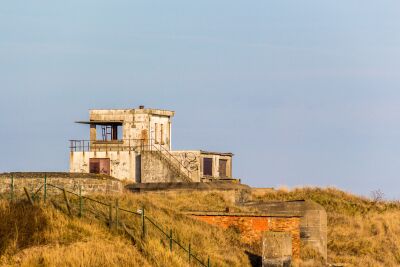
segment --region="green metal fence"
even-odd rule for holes
[[[104,207],[108,211],[106,216],[104,211],[97,208],[96,218],[101,217],[99,214],[106,220],[110,229],[116,228],[118,230],[121,226],[125,227],[125,224],[121,221],[120,212],[124,212],[140,219],[140,237],[144,242],[146,239],[147,227],[151,226],[158,231],[168,244],[167,249],[172,252],[175,244],[178,249],[180,249],[187,254],[188,262],[191,263],[195,263],[205,267],[210,267],[211,265],[210,257],[207,257],[207,261],[201,260],[198,255],[194,254],[190,243],[186,246],[174,236],[171,227],[169,231],[170,232],[163,230],[167,228],[159,224],[152,218],[147,215],[144,207],[141,207],[138,211],[133,211],[119,206],[119,202],[117,198],[115,202],[106,203],[97,199],[82,195],[82,188],[80,185],[77,193],[47,182],[47,177],[45,174],[44,179],[44,183],[40,185],[33,193],[24,186],[24,192],[28,200],[32,205],[38,202],[42,199],[45,202],[49,200],[48,191],[50,188],[60,191],[63,197],[68,214],[72,216],[73,214],[72,204],[70,200],[70,195],[78,198],[78,216],[82,218],[85,214],[85,205],[89,205],[95,203]],[[5,197],[11,201],[16,201],[14,177],[12,174],[10,177],[10,184],[9,197]],[[86,208],[87,212],[94,211]]]

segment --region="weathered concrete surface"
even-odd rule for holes
[[[123,190],[123,185],[119,180],[107,175],[84,174],[64,173],[42,173],[44,172],[31,173],[33,172],[25,173],[18,172],[20,173],[4,173],[0,174],[0,194],[9,194],[11,189],[11,176],[14,176],[14,191],[16,195],[24,195],[24,186],[31,192],[37,191],[44,183],[44,177],[47,176],[47,183],[63,188],[70,191],[78,192],[80,185],[82,188],[82,194],[97,193],[121,193]],[[48,194],[59,194],[61,191],[48,186]]]
[[[171,143],[171,120],[174,115],[174,111],[163,110],[157,109],[140,108],[136,109],[96,109],[90,110],[90,121],[122,121],[122,136],[124,144],[127,145],[129,140],[138,140],[142,139],[147,140],[155,140],[155,144],[161,145],[169,150]],[[91,140],[96,140],[96,136],[91,135]]]
[[[172,151],[171,134],[173,111],[140,107],[136,109],[94,109],[89,112],[90,120],[78,122],[90,125],[90,140],[71,140],[70,163],[70,172],[90,173],[90,160],[94,158],[92,165],[92,172],[98,172],[97,162],[102,162],[101,171],[119,179],[140,183],[145,183],[191,181],[196,182],[204,181],[205,182],[216,179],[226,180],[232,178],[232,158],[233,154],[229,153],[208,152],[199,150],[193,151]],[[105,134],[106,138],[110,135],[111,141],[107,138],[99,140],[97,126],[109,126],[112,131]],[[203,168],[204,158],[212,160],[211,174],[205,175]],[[114,134],[122,131],[122,135]],[[108,132],[104,128],[103,134]]]
[[[184,150],[182,151],[170,151],[170,154],[175,158],[170,162],[166,161],[154,156],[157,156],[157,153],[144,155],[142,158],[142,182],[146,183],[151,182],[161,182],[182,181],[177,178],[178,173],[170,168],[171,163],[174,167],[183,171],[187,171],[192,182],[198,182],[202,181],[204,182],[227,179],[232,178],[232,153],[225,153],[207,152],[199,150]],[[212,175],[208,176],[204,174],[204,169],[203,164],[204,158],[208,158],[212,160]],[[221,168],[220,163],[221,160],[226,160],[225,176],[220,172]]]
[[[315,202],[310,200],[300,200],[296,201],[270,202],[251,202],[243,204],[244,206],[256,208],[261,212],[268,212],[285,215],[286,214],[293,214],[301,216],[300,227],[301,240],[306,244],[310,244],[314,248],[326,259],[327,257],[327,215],[325,210],[322,206]]]
[[[141,154],[141,183],[163,183],[182,182],[182,178],[179,177],[180,173],[179,166],[177,163],[173,163],[166,159],[156,151],[143,151]]]
[[[132,151],[104,151],[98,152],[92,151],[94,152],[71,152],[70,157],[70,173],[89,173],[89,160],[92,158],[110,158],[110,176],[114,177],[118,177],[118,179],[123,180],[136,181],[136,164],[139,153]]]
[[[263,242],[262,265],[264,267],[290,267],[292,258],[292,239],[290,234],[286,232],[280,232],[268,231],[263,233]]]
[[[257,247],[262,243],[262,236],[265,231],[275,231],[286,232],[290,234],[292,245],[292,254],[294,258],[300,258],[300,217],[295,215],[283,215],[268,213],[270,214],[264,213],[263,214],[257,213],[240,213],[218,212],[187,212],[186,214],[204,222],[221,227],[225,229],[232,227],[238,230],[241,234],[242,242]],[[263,251],[257,251],[261,255]]]

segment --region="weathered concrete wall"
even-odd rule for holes
[[[158,152],[143,151],[141,154],[141,183],[152,183],[175,182],[182,182],[177,175],[177,173],[171,169],[170,165],[158,154]]]
[[[292,258],[292,239],[289,233],[285,232],[280,232],[268,231],[263,234],[263,242],[262,265],[264,267],[290,267]]]
[[[124,141],[124,145],[127,145],[127,140],[140,139],[148,140],[152,139],[156,141],[165,148],[169,150],[171,145],[171,119],[174,115],[174,112],[170,111],[155,109],[119,109],[103,110],[90,110],[90,120],[99,121],[122,121],[122,137]],[[91,140],[95,139],[92,134]],[[159,127],[162,123],[163,127]],[[154,138],[157,136],[157,140]]]
[[[218,154],[220,153],[215,153],[203,151],[201,151],[201,158],[200,162],[201,176],[206,176],[204,175],[203,160],[205,158],[211,158],[213,163],[212,164],[212,177],[219,178],[231,178],[232,176],[232,155],[224,155],[224,153]],[[220,173],[219,164],[220,166],[220,159],[223,160],[227,160],[226,177],[222,177]]]
[[[298,201],[272,202],[256,202],[243,204],[246,206],[256,208],[261,212],[280,214],[293,214],[301,216],[300,227],[301,239],[305,244],[309,244],[313,247],[326,259],[327,257],[327,215],[325,210],[322,206],[311,200],[300,200]]]
[[[121,193],[123,190],[123,186],[120,181],[111,177],[102,175],[84,174],[54,173],[46,173],[47,179],[47,183],[78,193],[79,186],[82,186],[82,194],[95,193]],[[16,195],[24,195],[24,186],[31,192],[34,192],[40,188],[44,183],[44,179],[45,173],[13,173],[14,181],[14,191]],[[10,194],[11,186],[11,173],[5,173],[0,175],[0,194]],[[58,194],[62,192],[50,186],[48,186],[48,194]]]
[[[194,182],[200,182],[201,173],[200,168],[201,157],[200,156],[200,150],[189,150],[187,151],[170,151],[171,154],[185,167],[191,172],[191,177]]]
[[[230,227],[234,227],[240,231],[243,242],[250,245],[258,244],[262,244],[262,236],[265,231],[281,231],[290,233],[292,244],[292,253],[294,258],[300,258],[300,218],[296,217],[286,216],[276,217],[272,215],[261,215],[257,214],[251,215],[250,214],[220,213],[203,212],[201,213],[187,213],[195,218],[210,224],[219,226],[226,229]]]
[[[132,181],[136,181],[136,165],[138,153],[134,151],[103,151],[99,152],[70,152],[70,172],[77,173],[89,173],[89,158],[110,158],[110,175],[118,179],[124,179]]]

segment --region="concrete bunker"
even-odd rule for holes
[[[70,173],[93,173],[110,175],[118,179],[138,183],[188,182],[239,181],[239,179],[234,179],[232,173],[232,153],[212,152],[201,150],[184,150],[176,151],[172,150],[171,134],[172,120],[175,112],[161,109],[148,109],[141,105],[138,109],[94,109],[89,111],[89,121],[76,121],[80,124],[85,124],[90,126],[89,140],[70,140]]]

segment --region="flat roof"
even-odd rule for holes
[[[164,116],[174,116],[175,112],[175,111],[168,110],[162,109],[144,108],[132,108],[130,109],[89,109],[90,112],[101,111],[119,111],[123,112],[130,111],[134,113],[143,114],[143,113],[148,114],[152,114]]]
[[[203,154],[217,155],[226,156],[234,156],[234,154],[230,152],[216,152],[208,151],[200,150],[200,153]]]
[[[122,125],[123,123],[123,121],[118,121],[110,120],[104,121],[106,120],[102,121],[97,121],[94,120],[90,121],[75,121],[75,123],[83,124],[98,125]]]

